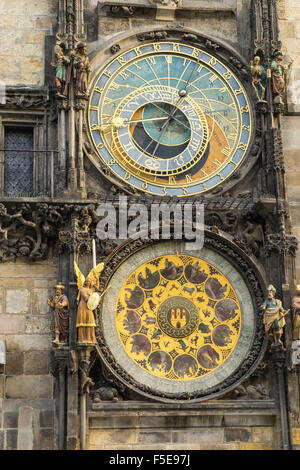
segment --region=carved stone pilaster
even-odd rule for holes
[[[94,345],[77,344],[78,362],[78,368],[80,375],[80,380],[79,384],[80,390],[80,394],[90,393],[90,386],[93,386],[94,384],[92,380],[89,376],[89,370],[90,366],[91,354],[94,349]]]
[[[87,424],[87,396],[90,391],[90,387],[95,384],[89,376],[90,363],[91,357],[91,353],[95,347],[92,345],[77,344],[78,361],[79,373],[79,382],[80,404],[80,446],[81,450],[85,450],[86,446]]]
[[[258,112],[262,114],[266,114],[268,111],[268,102],[266,101],[258,101],[256,104],[256,108]]]
[[[69,362],[69,350],[68,346],[61,346],[59,347],[53,347],[51,353],[51,374],[58,377],[61,372],[66,372]]]
[[[68,226],[59,232],[59,253],[62,254],[65,250],[70,253],[74,253],[78,255],[82,253],[91,253],[91,225],[94,221],[95,217],[95,209],[93,204],[88,206],[74,206],[70,221]]]
[[[58,420],[58,446],[59,450],[64,450],[65,446],[66,434],[66,397],[67,389],[66,384],[68,367],[69,357],[69,348],[65,346],[61,347],[52,349],[52,361],[54,365],[52,372],[56,377],[57,381],[56,405],[56,409]]]
[[[271,354],[271,362],[273,367],[276,372],[283,371],[287,366],[287,354],[283,346],[281,345],[276,345],[278,346],[273,346],[269,349]]]
[[[288,410],[286,390],[285,377],[285,372],[287,368],[287,355],[285,351],[281,346],[276,346],[278,347],[272,348],[271,358],[271,362],[277,376],[279,397],[279,402],[281,419],[281,423],[282,445],[284,450],[289,450],[290,448],[289,423],[288,425]]]

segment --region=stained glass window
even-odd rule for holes
[[[4,176],[4,192],[6,196],[33,196],[33,139],[33,128],[13,127],[5,127],[5,137]]]

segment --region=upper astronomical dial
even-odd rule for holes
[[[250,104],[242,85],[229,69],[216,58],[198,48],[183,44],[168,42],[148,44],[134,48],[117,57],[99,74],[92,89],[88,113],[90,133],[97,152],[102,161],[120,178],[136,188],[158,195],[183,196],[201,193],[215,187],[229,177],[242,162],[250,143],[252,132],[252,116]]]

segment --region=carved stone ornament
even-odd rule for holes
[[[266,349],[267,342],[264,335],[263,320],[263,315],[259,308],[263,300],[264,285],[259,273],[255,267],[241,250],[237,249],[234,245],[216,234],[206,232],[205,247],[217,252],[233,264],[238,269],[247,285],[256,311],[256,330],[250,350],[241,362],[238,368],[221,382],[203,390],[175,393],[161,392],[147,384],[138,381],[129,374],[116,360],[106,342],[100,312],[98,312],[96,335],[99,346],[99,352],[101,359],[107,368],[115,377],[118,382],[147,397],[161,401],[178,401],[183,402],[187,400],[201,401],[210,398],[216,397],[233,389],[253,373]],[[111,278],[121,264],[131,256],[136,256],[140,251],[152,245],[155,250],[155,243],[150,240],[136,240],[127,242],[117,249],[108,257],[106,265],[100,280],[100,292],[104,290],[109,284]]]
[[[2,262],[9,261],[14,261],[18,258],[23,257],[27,257],[33,261],[43,260],[47,257],[49,246],[48,240],[56,235],[57,226],[62,222],[63,217],[56,207],[43,203],[38,204],[33,206],[28,204],[22,204],[18,206],[10,206],[10,209],[1,203],[0,206],[0,259]]]
[[[43,108],[50,106],[49,92],[45,89],[41,89],[37,90],[29,87],[20,87],[6,87],[4,99],[0,101],[0,107],[20,109]]]
[[[265,252],[268,257],[271,253],[284,254],[289,254],[296,257],[296,252],[298,249],[298,241],[297,237],[291,235],[275,234],[270,234],[266,236],[265,248]]]
[[[6,204],[0,203],[0,262],[14,261],[18,258],[27,258],[33,261],[38,261],[47,258],[51,240],[58,240],[56,247],[59,254],[65,251],[70,253],[74,252],[78,254],[91,252],[91,245],[90,228],[96,221],[95,204],[59,204],[37,203],[26,204],[24,203],[15,204],[9,203]]]

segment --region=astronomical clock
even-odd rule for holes
[[[226,64],[210,53],[195,46],[166,40],[162,42],[152,42],[127,50],[105,65],[94,78],[88,109],[88,128],[95,151],[101,163],[109,168],[114,175],[134,188],[158,196],[192,196],[204,193],[216,187],[232,176],[245,158],[253,135],[253,114],[251,105],[243,84]]]
[[[257,269],[242,252],[237,253],[234,244],[215,233],[206,235],[204,249],[197,251],[187,250],[184,242],[173,240],[147,243],[127,241],[109,256],[102,278],[103,288],[109,288],[109,295],[104,296],[98,319],[97,337],[102,360],[118,380],[141,395],[163,401],[203,400],[219,396],[243,381],[258,362],[265,347],[263,335],[257,335],[257,328],[261,321],[257,307],[263,298],[263,282]],[[161,40],[133,42],[124,47],[112,58],[98,61],[91,84],[86,117],[87,126],[95,157],[102,168],[106,168],[116,180],[139,193],[146,193],[164,200],[163,196],[191,199],[208,194],[230,180],[247,161],[255,135],[255,116],[252,96],[240,75],[224,58],[199,44],[165,38]],[[255,282],[251,284],[248,278],[251,273]]]

